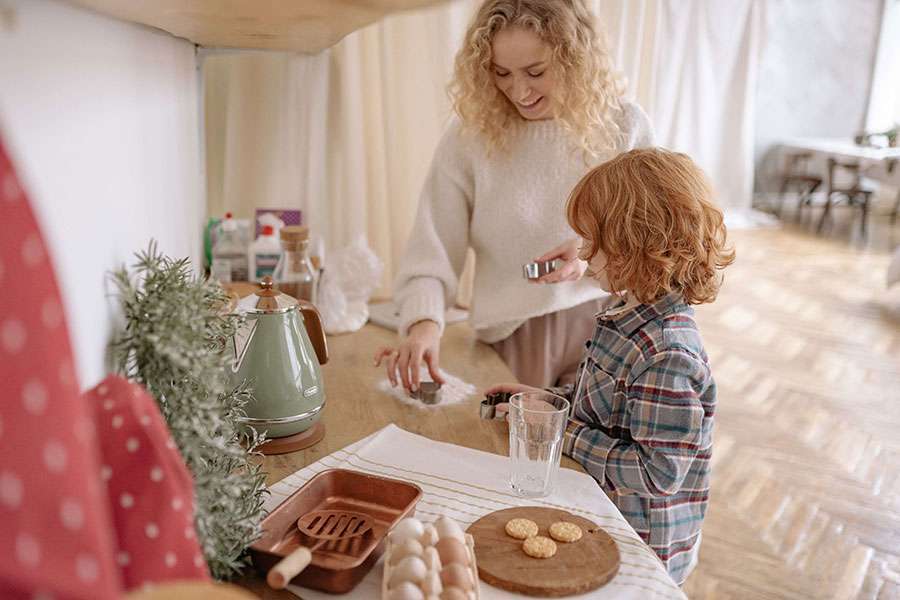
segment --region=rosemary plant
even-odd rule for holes
[[[174,260],[160,253],[152,241],[147,251],[139,253],[131,274],[124,266],[113,274],[125,321],[125,330],[113,344],[113,353],[118,369],[131,379],[142,384],[156,399],[185,462],[193,475],[195,492],[195,526],[211,573],[215,579],[226,579],[239,573],[246,563],[245,549],[260,536],[265,485],[259,462],[251,460],[262,438],[236,424],[253,394],[244,384],[234,388],[228,382],[226,371],[230,359],[223,346],[239,324],[239,317],[222,313],[228,296],[217,282],[198,279],[193,273],[188,259]]]

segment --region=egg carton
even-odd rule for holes
[[[464,533],[454,521],[442,516],[435,523],[443,522],[442,531],[455,528],[464,539],[464,543],[452,534],[441,536],[433,523],[422,524],[423,532],[419,535],[409,535],[409,529],[415,529],[414,524],[408,526],[403,523],[417,521],[413,518],[403,519],[388,536],[384,558],[384,567],[382,583],[382,600],[480,600],[479,581],[474,549],[474,538],[469,534]],[[454,556],[447,556],[454,553],[452,545],[465,551],[464,565],[457,549]],[[441,540],[454,537],[461,542],[459,546]],[[425,567],[424,572],[416,561],[406,560],[412,557],[419,558]],[[438,545],[449,560],[442,561]],[[404,553],[400,560],[395,560],[395,553]],[[405,535],[400,536],[395,533],[406,528]],[[410,539],[414,540],[418,545],[409,543]],[[419,545],[423,552],[417,553]]]

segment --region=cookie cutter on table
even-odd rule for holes
[[[480,405],[480,415],[482,419],[505,419],[508,412],[508,406],[509,399],[513,394],[509,392],[495,392],[497,393],[487,395]],[[498,406],[505,403],[507,406]]]
[[[420,400],[423,404],[432,405],[438,404],[441,399],[440,390],[441,392],[441,384],[433,381],[420,382],[418,389],[414,392],[410,392],[410,397]]]
[[[537,279],[554,271],[558,268],[558,262],[555,258],[554,260],[544,261],[536,261],[523,265],[523,274],[525,279],[532,280]]]

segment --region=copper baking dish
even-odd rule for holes
[[[414,514],[416,504],[423,493],[418,486],[402,481],[341,469],[330,469],[317,474],[268,515],[262,522],[263,536],[249,548],[255,568],[263,575],[281,559],[301,544],[309,546],[311,541],[304,538],[296,526],[297,520],[306,513],[316,510],[340,510],[362,513],[372,518],[372,530],[357,540],[330,543],[313,552],[312,562],[304,571],[292,579],[290,583],[331,593],[345,593],[353,589],[377,561],[384,551],[386,534],[398,520]]]

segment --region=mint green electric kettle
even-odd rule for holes
[[[233,358],[230,369],[230,376],[234,386],[246,380],[252,388],[255,400],[247,405],[245,423],[270,438],[284,437],[306,431],[318,421],[326,399],[320,366],[328,361],[327,344],[319,313],[314,305],[282,293],[274,287],[271,277],[266,276],[261,283],[259,290],[237,302],[237,311],[245,316],[245,321],[231,340],[230,346]]]

